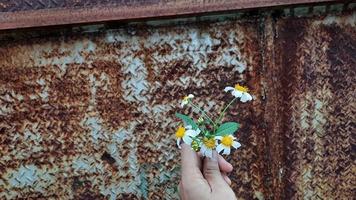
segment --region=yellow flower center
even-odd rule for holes
[[[212,149],[215,147],[215,142],[214,138],[209,138],[211,139],[205,138],[203,140],[204,145],[209,148]]]
[[[229,136],[223,136],[222,140],[221,141],[221,142],[224,146],[231,147],[233,142],[233,138]]]
[[[181,126],[179,126],[178,130],[177,130],[175,135],[176,135],[177,138],[182,138],[185,134],[185,128]]]
[[[183,101],[188,101],[189,100],[189,96],[184,96],[183,99]]]
[[[248,92],[248,88],[240,85],[238,84],[236,84],[234,88],[236,88],[234,89],[242,92]]]

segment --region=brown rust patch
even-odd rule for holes
[[[294,104],[298,98],[296,91],[303,86],[303,81],[298,80],[299,70],[297,53],[299,48],[299,43],[305,35],[305,30],[308,25],[308,22],[302,19],[292,19],[283,21],[277,33],[280,38],[278,38],[278,44],[277,49],[282,52],[276,52],[278,57],[277,56],[276,64],[280,67],[278,76],[280,80],[279,90],[281,98],[278,103],[281,107],[281,114],[282,112],[281,121],[282,127],[281,132],[284,143],[284,148],[282,152],[285,170],[285,174],[283,182],[284,188],[284,194],[282,194],[282,198],[292,198],[296,195],[295,180],[291,169],[296,168],[297,155],[288,153],[289,152],[297,148],[295,143],[298,142],[297,130],[292,128],[290,121],[290,113],[293,112]]]
[[[119,63],[98,60],[100,61],[96,61],[92,64],[94,73],[97,79],[100,79],[100,76],[104,74],[109,78],[106,90],[102,87],[98,88],[96,95],[97,109],[100,115],[103,119],[106,126],[110,129],[117,129],[123,126],[134,117],[138,117],[139,113],[136,112],[136,103],[129,102],[125,101],[122,97],[123,93],[122,82],[123,80],[122,67]]]
[[[326,26],[322,28],[328,33],[330,40],[329,48],[327,52],[328,59],[330,60],[331,64],[329,71],[333,76],[329,78],[329,83],[333,92],[334,101],[333,105],[330,109],[330,123],[326,130],[327,139],[326,142],[328,146],[326,154],[329,155],[326,157],[328,165],[325,170],[325,178],[328,183],[338,183],[336,184],[332,184],[330,192],[328,193],[329,197],[337,196],[341,198],[347,198],[354,195],[354,190],[352,185],[342,183],[348,182],[352,183],[356,181],[356,178],[353,172],[355,170],[356,166],[354,162],[355,158],[355,143],[352,135],[355,131],[355,123],[353,123],[356,110],[354,102],[355,91],[356,73],[355,67],[356,63],[355,53],[356,47],[356,33],[354,27],[348,26],[340,26],[336,25],[332,28]]]
[[[1,90],[7,95],[11,96],[10,100],[7,104],[14,110],[9,114],[1,117],[2,125],[8,125],[12,127],[11,129],[4,129],[6,133],[1,137],[2,144],[5,148],[1,155],[9,155],[14,156],[12,150],[17,149],[25,157],[19,162],[13,159],[6,163],[5,165],[12,168],[18,167],[20,163],[24,164],[28,163],[43,164],[48,164],[52,165],[62,161],[62,156],[74,154],[75,150],[75,141],[73,138],[76,133],[83,130],[78,124],[84,115],[83,111],[85,110],[86,102],[85,96],[88,96],[86,82],[77,77],[79,67],[69,68],[68,73],[63,79],[59,80],[52,68],[43,66],[31,68],[15,67],[11,68],[3,67],[0,68]],[[36,128],[35,134],[42,138],[42,141],[33,142],[31,141],[25,142],[27,138],[23,136],[25,131],[34,131],[31,124],[36,124]],[[31,146],[39,146],[43,147],[43,151],[37,152],[30,155],[26,152],[31,150]],[[14,140],[14,134],[20,134],[20,139]],[[52,164],[47,159],[52,156],[55,158]],[[48,94],[43,94],[44,87],[48,87]],[[65,140],[69,142],[63,144],[57,140]],[[79,102],[79,105],[74,104]]]
[[[105,196],[102,195],[98,193],[94,193],[93,190],[94,189],[90,181],[83,179],[83,177],[80,177],[76,176],[72,178],[72,190],[74,194],[74,198],[77,199],[83,200],[94,199],[106,199]]]
[[[50,59],[54,58],[58,58],[70,55],[70,51],[65,51],[67,50],[62,51],[60,48],[56,48],[54,49],[50,52],[48,52],[44,51],[43,54],[43,58]]]
[[[88,106],[88,102],[90,97],[90,91],[88,81],[85,73],[85,66],[81,65],[72,64],[67,66],[65,74],[61,77],[53,77],[50,83],[49,98],[51,103],[55,104],[75,106]]]
[[[40,67],[39,69],[35,69],[18,67],[5,67],[5,66],[0,68],[0,82],[1,86],[0,91],[4,91],[5,89],[9,90],[13,89],[15,92],[23,95],[28,94],[33,94],[35,95],[40,92],[41,88],[41,86],[37,83],[31,81],[40,78],[41,74],[46,74],[43,72],[47,72],[46,71],[44,67]],[[49,73],[46,73],[47,74],[49,75]],[[3,96],[1,97],[4,97],[4,93]]]
[[[120,194],[118,198],[118,199],[123,200],[139,200],[140,198],[136,196],[137,195],[130,193],[126,193],[128,194]]]

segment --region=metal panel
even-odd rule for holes
[[[100,22],[116,20],[127,20],[160,17],[170,17],[180,15],[197,14],[202,13],[224,11],[231,11],[239,9],[244,9],[277,6],[287,5],[306,4],[321,2],[334,2],[331,0],[242,0],[149,0],[103,0],[99,1],[93,0],[14,0],[10,1],[6,0],[0,0],[0,30],[31,27],[85,23]]]
[[[9,32],[1,34],[0,65],[0,199],[29,198],[58,199],[178,199],[176,188],[179,177],[179,152],[175,145],[173,135],[177,122],[173,113],[178,110],[179,101],[184,94],[193,93],[206,109],[217,111],[230,96],[222,92],[225,86],[240,82],[250,87],[255,100],[250,104],[237,104],[226,118],[240,121],[243,125],[237,136],[243,146],[228,157],[235,169],[231,176],[234,191],[240,199],[353,199],[354,193],[356,163],[354,153],[355,138],[351,136],[355,131],[355,52],[356,40],[355,25],[356,13],[354,9],[344,10],[343,4],[330,7],[314,7],[311,15],[308,8],[287,9],[271,12],[265,11],[255,15],[244,13],[207,18],[181,20],[177,22],[152,22],[133,24],[113,29],[103,26],[56,30],[17,32]]]

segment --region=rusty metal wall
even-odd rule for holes
[[[188,15],[195,15],[203,13],[225,11],[233,11],[242,9],[263,8],[277,6],[296,5],[307,4],[309,5],[318,3],[324,5],[330,2],[337,2],[337,0],[244,0],[99,0],[10,0],[0,0],[0,30],[4,30],[31,27],[40,27],[58,25],[68,25],[98,22],[104,22],[122,20],[134,20],[151,18],[157,18]],[[345,7],[352,2],[345,1]]]
[[[330,7],[321,6],[233,13],[220,16],[195,17],[175,20],[132,23],[120,26],[104,25],[33,31],[14,31],[1,33],[0,64],[0,199],[177,199],[177,185],[179,178],[179,152],[175,145],[173,134],[177,123],[174,114],[178,109],[179,101],[184,94],[193,93],[206,109],[219,110],[230,96],[222,92],[223,88],[238,81],[250,87],[255,100],[249,104],[237,104],[226,118],[242,122],[243,126],[237,134],[242,146],[227,158],[235,166],[231,177],[238,199],[353,199],[355,195],[356,176],[355,147],[355,110],[356,14],[354,6],[335,5]]]

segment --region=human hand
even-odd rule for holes
[[[181,175],[181,181],[179,185],[179,193],[182,200],[219,200],[223,199],[226,200],[236,200],[236,196],[230,187],[231,181],[227,176],[226,173],[231,172],[233,168],[231,164],[226,161],[222,156],[218,155],[216,151],[213,151],[213,158],[208,158],[206,157],[203,159],[186,144],[182,144],[181,155],[182,170]]]

